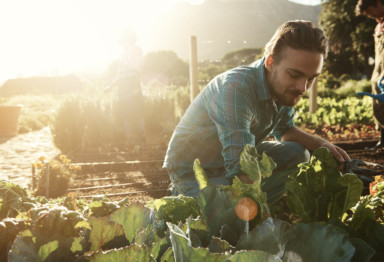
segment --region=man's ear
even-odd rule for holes
[[[265,66],[268,71],[272,71],[274,63],[273,57],[270,55],[266,57],[265,62]]]

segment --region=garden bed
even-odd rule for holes
[[[123,198],[129,196],[130,202],[145,202],[149,200],[160,198],[170,194],[170,181],[166,170],[162,168],[162,163],[165,153],[165,148],[154,145],[149,145],[139,148],[139,147],[128,150],[117,150],[105,153],[89,152],[69,155],[73,162],[82,166],[82,172],[73,179],[69,191],[80,197],[88,199],[94,196],[98,196],[107,195],[109,199],[115,201]],[[384,150],[366,150],[366,148],[370,148],[378,142],[372,139],[367,141],[346,141],[335,143],[348,152],[351,158],[384,165]]]

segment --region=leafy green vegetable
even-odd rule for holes
[[[325,225],[322,225],[318,223],[312,223],[308,224],[298,223],[295,227],[294,234],[287,244],[283,260],[286,261],[294,261],[298,258],[302,261],[320,262],[325,261],[333,262],[351,261],[355,251],[354,247],[348,239],[348,236],[340,231],[339,229],[334,226],[329,224]]]
[[[199,189],[202,190],[209,185],[209,181],[206,175],[204,170],[201,165],[199,159],[196,159],[194,162],[193,171],[194,169],[195,176],[197,181],[199,185]]]
[[[100,251],[94,254],[87,259],[92,262],[105,262],[126,261],[138,262],[147,261],[157,261],[151,256],[149,248],[145,246],[140,246],[132,245],[132,246],[106,251]]]
[[[224,254],[214,253],[210,253],[208,249],[204,248],[193,248],[191,242],[181,229],[174,225],[168,222],[167,225],[169,229],[170,233],[170,237],[173,251],[176,261],[224,261],[228,256]]]
[[[79,229],[76,228],[77,223],[84,220],[84,218],[81,213],[74,211],[69,210],[63,206],[56,205],[52,206],[47,204],[40,207],[30,210],[29,214],[32,221],[32,228],[40,231],[43,235],[47,235],[60,234],[67,237],[75,237],[79,235]]]
[[[109,220],[109,218],[103,217],[89,217],[88,220],[92,228],[89,241],[91,244],[91,251],[95,251],[103,249],[104,244],[107,243],[117,237],[124,235],[124,230],[123,226],[119,224]]]
[[[240,156],[240,160],[241,170],[246,174],[247,174],[250,179],[256,183],[260,184],[262,179],[262,178],[266,178],[272,175],[272,171],[276,168],[276,165],[272,159],[263,152],[261,159],[260,158],[255,147],[248,144],[244,148]]]
[[[122,225],[124,229],[126,238],[128,239],[130,243],[133,243],[135,237],[142,229],[147,227],[148,225],[152,226],[151,221],[151,210],[145,207],[141,204],[136,204],[129,207],[124,207],[116,210],[111,214],[110,219],[115,222]]]
[[[384,252],[384,225],[380,223],[375,220],[375,211],[374,213],[375,206],[371,205],[372,203],[378,196],[367,196],[363,197],[359,203],[352,209],[354,213],[351,219],[347,223],[357,234],[361,238],[374,248],[378,252]]]
[[[362,192],[363,185],[361,180],[353,174],[348,174],[342,175],[338,168],[338,163],[328,148],[319,148],[313,154],[309,163],[304,163],[300,164],[300,170],[298,174],[290,177],[286,184],[286,188],[288,192],[287,203],[293,213],[297,215],[304,221],[328,221],[329,219],[338,218],[340,219],[345,212],[356,204]]]
[[[8,217],[14,217],[20,212],[25,212],[34,206],[33,200],[29,198],[26,189],[16,184],[6,180],[0,180],[0,219]]]
[[[66,237],[56,234],[48,236],[43,234],[39,231],[35,230],[26,230],[21,232],[16,238],[9,253],[8,260],[10,262],[37,261],[56,261],[54,262],[76,261],[77,258],[80,252],[76,252],[80,249],[78,242],[77,244],[74,237]],[[73,244],[78,246],[73,253],[72,248]]]
[[[255,250],[261,250],[269,253],[281,258],[283,256],[287,242],[292,238],[293,234],[293,227],[287,222],[275,219],[269,218],[264,221],[264,224],[259,225],[252,230],[248,233],[243,233],[240,238],[237,244],[236,248],[240,249]]]
[[[196,198],[181,195],[177,196],[172,196],[164,197],[160,199],[156,199],[146,205],[156,211],[156,215],[157,219],[162,220],[176,224],[180,222],[184,222],[189,216],[196,217],[201,215],[199,207]]]
[[[270,254],[266,252],[258,250],[251,250],[247,251],[241,251],[237,252],[231,257],[227,259],[227,261],[232,262],[243,262],[254,261],[273,262],[281,262],[282,260],[277,257]]]

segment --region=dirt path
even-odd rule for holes
[[[19,135],[9,138],[0,138],[0,179],[7,179],[18,184],[26,187],[30,187],[32,174],[31,167],[34,162],[41,156],[45,156],[48,160],[61,153],[54,145],[52,139],[52,135],[49,128],[46,127],[41,130]]]

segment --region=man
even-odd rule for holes
[[[381,78],[384,77],[384,10],[384,0],[359,0],[356,6],[355,12],[357,16],[364,15],[374,19],[377,21],[377,25],[375,29],[374,37],[375,45],[375,65],[374,70],[371,77],[372,89],[372,94],[378,94],[383,93],[384,87],[380,88],[378,84]],[[381,133],[380,139],[377,145],[372,149],[384,148],[384,103],[374,99],[373,102],[373,111],[376,124],[379,128]],[[381,84],[384,86],[384,83]]]
[[[288,173],[297,168],[297,163],[309,161],[309,152],[305,149],[314,150],[319,147],[328,147],[338,160],[342,162],[349,159],[345,151],[323,139],[309,134],[294,126],[294,106],[320,73],[327,50],[327,40],[322,30],[315,27],[308,21],[291,21],[280,26],[265,48],[265,56],[248,66],[242,66],[228,71],[216,77],[202,90],[189,107],[177,126],[170,141],[164,163],[164,167],[168,169],[173,186],[173,193],[194,196],[198,195],[199,189],[193,173],[193,164],[195,159],[199,159],[211,183],[229,185],[236,175],[245,183],[252,183],[248,177],[242,173],[239,163],[240,154],[246,144],[256,145],[258,153],[265,152],[275,161],[277,167],[272,176],[263,183],[262,189],[267,192],[277,189],[281,194]],[[262,141],[270,134],[275,137],[277,141]]]

